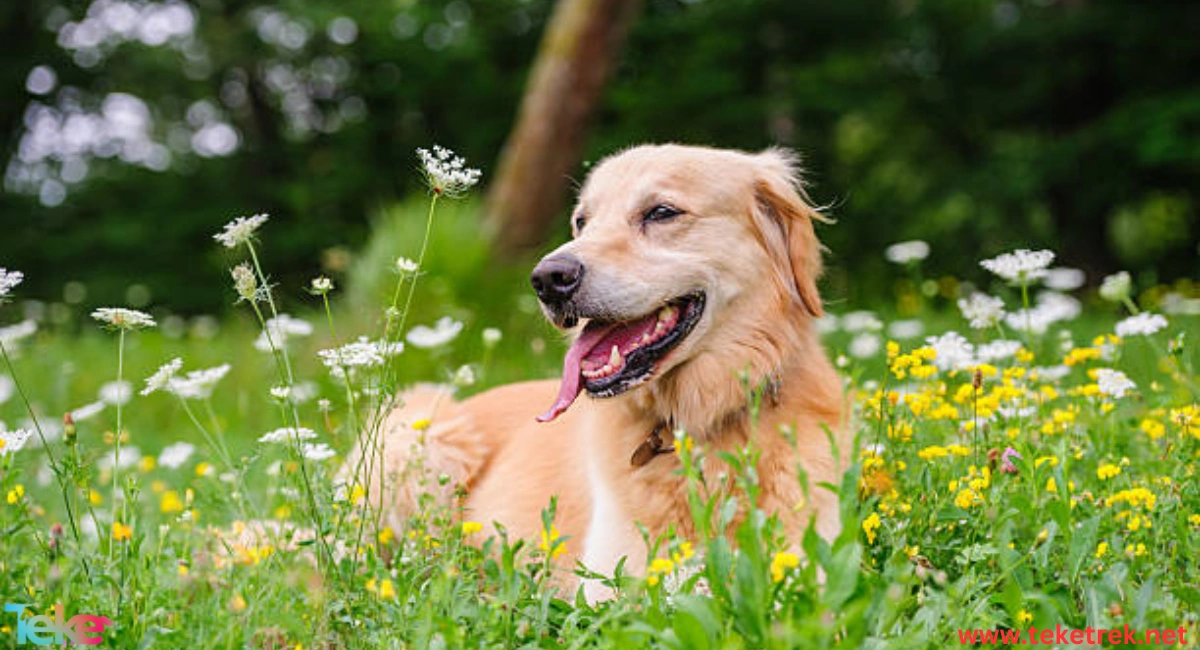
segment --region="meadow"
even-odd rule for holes
[[[308,288],[274,286],[259,260],[288,215],[236,220],[220,234],[233,274],[211,280],[228,284],[234,313],[224,318],[183,318],[162,312],[87,311],[22,295],[15,268],[0,272],[0,423],[0,531],[0,600],[29,606],[0,618],[0,645],[13,646],[23,621],[65,603],[66,619],[81,613],[109,617],[101,648],[958,648],[961,630],[1084,628],[1182,629],[1192,646],[1200,635],[1200,423],[1195,286],[1135,287],[1126,275],[1109,278],[1098,293],[1035,252],[994,260],[971,278],[924,278],[920,269],[929,247],[910,243],[889,250],[898,291],[877,305],[834,304],[818,326],[856,404],[854,460],[841,485],[808,486],[839,493],[845,528],[837,539],[784,540],[774,518],[756,510],[725,534],[645,541],[659,551],[649,566],[607,577],[619,595],[593,604],[550,581],[550,561],[571,540],[557,537],[548,503],[542,540],[482,539],[479,522],[433,506],[398,530],[381,524],[362,486],[338,484],[334,473],[358,434],[378,431],[377,414],[394,404],[397,389],[420,380],[455,384],[463,395],[516,379],[554,375],[562,361],[563,338],[543,322],[525,280],[528,265],[493,263],[475,226],[476,207],[431,173],[431,196],[383,215],[377,234],[341,279],[316,278]],[[742,469],[736,492],[709,491],[693,469],[706,453],[701,445],[678,444],[684,470],[696,480],[692,511],[702,530],[723,531],[756,490],[752,449],[732,460]],[[268,520],[301,533],[244,544],[245,522]]]

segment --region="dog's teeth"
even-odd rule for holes
[[[613,369],[611,365],[606,363],[600,370],[599,373],[601,375],[606,375],[611,373]]]
[[[675,312],[675,308],[672,306],[664,306],[660,311],[658,315],[658,319],[659,323],[670,320],[674,316]]]
[[[618,346],[613,344],[609,359],[609,365],[615,368],[620,367],[624,361]]]

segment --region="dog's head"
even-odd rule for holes
[[[822,311],[816,283],[821,268],[820,249],[811,223],[820,216],[803,195],[794,153],[772,148],[757,154],[686,146],[640,146],[605,159],[590,173],[571,216],[574,239],[543,258],[530,278],[548,318],[563,329],[582,326],[566,357],[559,399],[541,419],[549,421],[565,410],[583,389],[596,397],[612,397],[710,354],[736,348],[763,349],[762,337],[779,338],[768,329],[788,330]]]

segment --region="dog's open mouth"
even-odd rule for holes
[[[694,328],[704,309],[705,293],[697,292],[673,300],[656,311],[636,319],[614,323],[590,320],[567,352],[559,394],[551,408],[537,419],[543,422],[550,421],[567,410],[584,388],[595,397],[615,396],[646,381],[653,373],[658,363],[670,353]]]

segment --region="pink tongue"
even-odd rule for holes
[[[554,420],[571,406],[578,396],[582,389],[581,361],[601,340],[611,332],[614,326],[593,328],[586,328],[574,342],[569,349],[565,357],[562,379],[559,392],[555,401],[548,411],[535,419],[540,422],[548,422]]]

